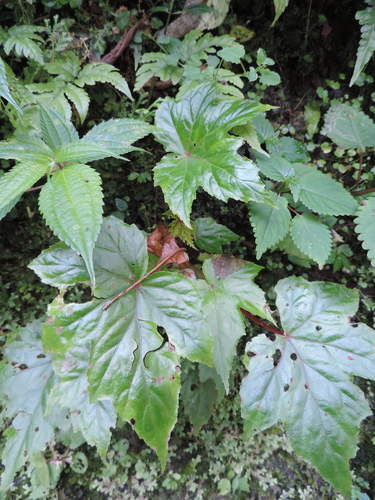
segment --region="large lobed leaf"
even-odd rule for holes
[[[57,298],[49,309],[50,318],[44,328],[43,342],[46,349],[62,353],[91,340],[90,367],[88,373],[90,401],[111,400],[121,417],[131,423],[139,435],[151,446],[155,448],[162,462],[166,463],[167,439],[176,421],[179,389],[179,356],[184,356],[191,360],[211,364],[213,344],[206,321],[201,310],[201,299],[192,281],[178,274],[169,272],[156,272],[145,277],[148,261],[146,238],[135,226],[127,226],[117,219],[112,217],[104,221],[93,255],[94,268],[97,282],[93,295],[100,298],[84,304],[64,304],[61,298]],[[73,275],[87,281],[82,268],[82,261],[60,245],[52,248],[50,252],[45,252],[31,264],[43,281],[55,283],[62,287],[71,285]],[[139,284],[112,303],[107,309],[103,309],[115,295],[129,287],[141,278],[145,278]],[[69,265],[61,266],[63,251]],[[161,336],[165,330],[167,341]],[[53,269],[54,260],[58,270]]]
[[[242,142],[229,136],[227,131],[238,125],[245,124],[253,117],[266,110],[267,106],[247,101],[216,101],[217,95],[214,85],[203,84],[186,94],[182,100],[177,102],[167,98],[158,109],[156,115],[157,130],[155,136],[172,154],[167,154],[155,168],[155,183],[162,187],[165,197],[172,210],[186,225],[190,227],[189,215],[198,186],[202,186],[208,193],[226,202],[230,197],[245,201],[271,202],[259,178],[256,166],[249,160],[243,158],[236,152]]]
[[[199,280],[198,284],[204,301],[204,312],[208,320],[214,341],[214,366],[220,376],[227,392],[229,388],[228,382],[238,339],[245,334],[244,318],[239,308],[241,308],[274,322],[268,309],[263,291],[253,282],[258,273],[262,268],[254,264],[226,255],[218,255],[204,262],[203,269],[207,282]]]
[[[48,394],[57,380],[52,368],[51,357],[43,351],[41,343],[41,322],[37,321],[19,330],[8,340],[3,359],[0,365],[0,394],[3,399],[4,405],[2,416],[13,419],[12,424],[6,431],[7,437],[6,444],[2,454],[2,461],[5,469],[2,475],[1,491],[9,486],[18,470],[36,453],[45,449],[47,442],[52,439],[55,425],[63,428],[70,424],[69,415],[65,412],[59,412],[54,409],[50,416],[45,416]]]
[[[362,247],[368,251],[368,257],[371,261],[372,266],[375,267],[375,196],[371,196],[363,202],[358,212],[358,217],[354,221],[357,225],[355,229],[357,233],[359,233],[358,239],[362,241]]]
[[[54,372],[59,376],[60,380],[58,384],[53,387],[49,396],[46,411],[47,416],[52,411],[55,405],[69,409],[71,416],[72,425],[75,432],[81,431],[89,445],[97,447],[99,453],[103,458],[109,446],[111,435],[110,428],[116,426],[116,413],[110,401],[100,401],[93,403],[89,403],[87,374],[89,359],[89,345],[83,344],[70,351],[65,355],[57,354],[53,357],[53,364]]]
[[[334,488],[346,496],[350,495],[351,477],[348,460],[356,454],[356,438],[361,420],[371,414],[369,407],[361,391],[351,381],[350,376],[372,377],[375,372],[375,332],[365,324],[350,323],[350,316],[356,315],[358,304],[358,293],[338,284],[319,282],[310,283],[302,278],[291,277],[280,281],[276,287],[278,308],[284,331],[284,335],[260,335],[247,344],[245,364],[250,374],[243,379],[241,390],[243,416],[245,420],[245,434],[251,435],[275,424],[280,420],[284,422],[288,436],[296,452],[317,468],[322,476],[332,484]]]

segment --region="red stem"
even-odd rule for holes
[[[249,312],[245,310],[242,308],[240,308],[240,311],[247,317],[257,324],[261,326],[271,332],[275,334],[285,336],[285,334],[276,328],[269,325],[268,325],[258,318]]]
[[[111,305],[113,303],[118,299],[120,298],[128,292],[136,287],[149,276],[169,261],[171,260],[171,258],[177,254],[186,250],[185,248],[179,248],[179,249],[175,251],[169,255],[159,260],[159,261],[153,269],[147,273],[141,278],[135,282],[129,287],[125,290],[121,292],[117,295],[108,303],[103,307],[103,310],[107,310]]]
[[[363,156],[363,151],[361,147],[360,152],[360,162],[359,167],[358,174],[355,186],[356,190],[357,189],[360,182],[361,174],[362,170]]]

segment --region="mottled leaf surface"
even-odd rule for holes
[[[7,430],[7,439],[5,447],[2,452],[2,462],[5,467],[2,477],[1,490],[6,489],[13,480],[15,473],[37,452],[44,450],[48,441],[52,439],[55,426],[63,427],[70,424],[69,416],[64,412],[53,411],[51,415],[45,416],[48,395],[50,390],[58,380],[53,371],[50,355],[44,353],[41,342],[41,322],[37,321],[24,328],[18,330],[8,340],[3,359],[0,364],[0,394],[3,399],[3,408],[2,417],[13,419],[11,426]]]
[[[375,335],[373,330],[365,325],[350,322],[350,317],[356,314],[358,306],[358,293],[335,283],[314,282],[310,283],[302,278],[291,277],[280,281],[276,286],[277,304],[284,335],[260,335],[247,344],[245,362],[249,375],[243,379],[241,390],[242,412],[245,422],[245,433],[250,436],[283,420],[289,438],[297,454],[303,456],[306,461],[316,466],[322,477],[329,481],[336,490],[349,497],[351,489],[351,477],[348,460],[355,455],[357,449],[356,442],[360,421],[372,413],[360,389],[352,383],[351,376],[355,375],[367,378],[375,373]]]
[[[213,342],[205,319],[201,310],[201,298],[193,282],[180,274],[168,272],[156,272],[145,276],[148,264],[146,237],[134,226],[127,226],[117,219],[112,217],[104,221],[94,252],[93,259],[97,283],[93,291],[94,295],[101,298],[82,304],[65,304],[60,296],[49,307],[50,317],[44,327],[43,343],[46,350],[63,354],[79,345],[91,340],[90,365],[88,376],[90,398],[92,402],[110,400],[122,418],[130,422],[141,438],[157,450],[160,459],[165,464],[167,449],[167,439],[176,421],[179,389],[179,356],[212,365]],[[51,280],[51,266],[43,263],[37,272],[46,280]],[[69,257],[72,266],[71,275],[81,273],[82,264]],[[116,294],[127,289],[134,284],[134,287],[116,300],[105,310],[103,309]],[[64,268],[61,282],[70,281],[69,272]],[[62,248],[54,247],[59,253]]]
[[[58,375],[60,379],[58,384],[54,386],[49,396],[47,407],[47,415],[51,412],[54,406],[58,405],[62,408],[66,408],[70,411],[73,428],[75,432],[81,431],[89,445],[96,446],[100,455],[104,457],[110,442],[111,434],[110,427],[114,428],[116,424],[116,412],[111,401],[107,400],[90,403],[89,399],[88,388],[87,373],[89,361],[89,346],[85,343],[73,349],[64,355],[60,354],[56,354],[53,358],[53,364],[54,372]]]

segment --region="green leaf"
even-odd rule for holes
[[[270,194],[276,206],[271,206],[254,202],[250,203],[250,222],[253,227],[256,240],[256,247],[257,249],[256,258],[259,259],[268,247],[269,249],[284,238],[289,228],[291,217],[288,207],[288,202],[283,196],[277,196],[273,193]]]
[[[4,44],[4,50],[7,55],[14,49],[16,55],[32,59],[43,65],[43,51],[34,40],[44,44],[44,40],[36,33],[44,32],[47,30],[41,27],[28,25],[22,25],[20,26],[12,26],[8,31],[6,40]]]
[[[355,229],[356,232],[359,233],[358,239],[362,242],[362,247],[368,251],[368,257],[371,261],[371,265],[375,268],[375,226],[374,222],[375,212],[375,196],[373,196],[361,202],[362,204],[358,212],[358,217],[354,221],[357,225]]]
[[[241,64],[241,58],[245,56],[245,50],[243,46],[239,44],[238,44],[231,47],[226,47],[222,49],[217,52],[217,56],[221,58],[225,61],[226,61],[237,64]]]
[[[84,283],[89,284],[90,278],[84,260],[74,251],[63,242],[59,242],[43,252],[29,264],[29,267],[40,277],[41,281],[52,286],[63,288],[79,283]]]
[[[184,14],[185,13],[194,14],[202,14],[207,13],[216,12],[213,8],[205,4],[201,4],[197,5],[191,5],[183,9]]]
[[[327,226],[318,221],[318,219],[313,215],[309,213],[304,213],[304,214],[294,217],[291,224],[290,231],[292,238],[298,249],[320,265],[323,266],[327,260],[331,251],[332,239],[330,232]]]
[[[276,154],[273,154],[267,157],[264,154],[254,153],[256,159],[259,167],[262,173],[269,178],[279,182],[283,182],[288,181],[294,177],[295,173],[293,167],[289,161],[282,157]]]
[[[77,86],[82,87],[85,85],[95,85],[96,82],[109,83],[113,85],[118,90],[125,94],[129,99],[133,100],[129,87],[126,81],[115,67],[110,64],[99,62],[96,62],[85,65],[78,75],[78,78],[74,82]]]
[[[243,380],[241,389],[242,413],[245,420],[244,433],[249,436],[282,421],[295,452],[317,468],[320,474],[345,496],[350,497],[351,476],[348,461],[356,452],[356,440],[361,420],[371,413],[363,394],[351,381],[351,376],[355,375],[367,378],[375,372],[374,331],[363,324],[350,324],[350,317],[356,314],[358,306],[358,292],[333,283],[316,282],[310,283],[301,278],[292,277],[279,281],[276,287],[278,309],[285,334],[267,337],[263,333],[247,344],[245,364],[249,374]]]
[[[130,422],[139,435],[146,443],[155,448],[161,461],[165,464],[167,449],[167,439],[176,421],[179,389],[179,356],[184,356],[193,361],[212,363],[212,341],[201,308],[201,299],[192,281],[178,274],[169,272],[156,272],[144,278],[148,265],[146,237],[134,226],[127,226],[112,216],[104,221],[94,252],[94,265],[98,284],[94,291],[95,295],[104,298],[83,304],[63,304],[61,297],[56,299],[49,309],[50,317],[45,326],[43,343],[48,350],[64,353],[70,348],[91,341],[90,367],[88,373],[90,401],[110,400],[122,418]],[[112,303],[107,309],[102,309],[116,295],[143,277],[141,283]],[[168,339],[167,343],[159,332],[158,327],[164,328]]]
[[[268,153],[261,147],[256,129],[252,121],[250,119],[246,124],[234,127],[232,131],[234,134],[243,137],[248,144],[249,144],[251,148],[260,153],[268,157]]]
[[[233,241],[237,241],[242,238],[223,225],[216,223],[212,218],[199,218],[194,221],[195,237],[195,243],[201,248],[207,252],[216,253],[222,253],[222,245],[228,244]]]
[[[272,0],[274,1],[275,15],[274,19],[271,25],[271,27],[274,26],[277,21],[288,5],[289,1],[290,0]]]
[[[45,163],[28,163],[24,162],[17,165],[3,175],[0,179],[0,218],[4,217],[13,207],[16,204],[20,197],[25,191],[33,186],[35,182],[47,172],[49,166]]]
[[[53,358],[53,365],[54,371],[60,378],[59,383],[54,386],[49,396],[46,412],[47,416],[50,413],[55,405],[69,409],[74,432],[81,432],[90,446],[97,446],[98,452],[103,459],[110,443],[111,433],[110,428],[116,426],[116,414],[111,401],[100,401],[93,403],[89,402],[87,373],[89,361],[89,347],[86,343],[71,350],[65,355],[56,354]]]
[[[41,332],[41,323],[39,320],[32,323],[25,328],[17,330],[8,341],[4,354],[4,358],[0,364],[0,394],[2,398],[6,398],[2,418],[13,418],[12,425],[8,430],[6,444],[3,450],[2,459],[5,470],[2,475],[1,490],[5,490],[13,480],[15,473],[36,453],[44,450],[47,443],[52,439],[55,425],[61,425],[59,414],[54,411],[50,416],[45,416],[46,403],[49,392],[57,380],[53,372],[50,356],[43,351],[40,340]],[[61,416],[69,423],[68,419],[65,411]]]
[[[273,85],[278,85],[281,81],[281,79],[278,73],[267,68],[265,68],[260,70],[260,75],[259,79],[261,83],[268,86]]]
[[[73,81],[76,79],[81,68],[81,63],[79,58],[72,50],[66,50],[63,52],[55,55],[53,62],[46,63],[44,66],[49,73],[53,75],[60,75],[64,76],[64,80],[69,81]]]
[[[316,101],[311,101],[306,104],[304,111],[304,118],[307,123],[307,131],[311,137],[318,132],[319,128],[319,124],[321,116],[320,103]]]
[[[283,137],[277,138],[274,136],[272,136],[266,141],[268,150],[270,154],[276,154],[281,156],[288,161],[293,163],[298,162],[308,162],[310,159],[304,146],[302,142],[296,140],[291,137]]]
[[[6,67],[2,59],[0,57],[0,96],[4,98],[11,104],[16,108],[19,113],[22,113],[22,111],[13,98],[10,92],[6,76]]]
[[[194,428],[194,435],[198,434],[202,426],[206,424],[213,413],[214,405],[217,401],[218,395],[215,382],[211,377],[204,381],[200,381],[198,365],[193,368],[195,369],[190,369],[184,377],[182,381],[181,394],[181,398],[184,405],[185,411],[189,418]]]
[[[0,141],[0,158],[5,159],[13,159],[24,162],[33,162],[39,164],[53,163],[53,151],[39,138],[18,133],[15,137],[7,141]]]
[[[56,172],[42,189],[40,194],[39,203],[40,209],[47,223],[58,237],[84,258],[93,286],[95,283],[95,277],[92,259],[93,248],[99,232],[102,219],[102,199],[101,180],[99,174],[87,165],[79,164],[71,164]]]
[[[64,87],[64,92],[66,96],[74,105],[77,111],[80,118],[82,124],[86,118],[88,111],[90,99],[89,96],[85,90],[78,87],[68,82],[65,88]]]
[[[94,143],[98,146],[106,150],[108,150],[119,155],[135,150],[139,150],[139,148],[132,146],[132,143],[144,137],[154,130],[154,127],[143,121],[131,119],[111,119],[95,126],[83,137],[82,142]]]
[[[236,152],[242,142],[229,136],[227,131],[237,125],[243,124],[264,110],[263,105],[246,101],[221,101],[216,103],[217,94],[214,86],[204,84],[187,93],[179,103],[167,98],[156,111],[156,139],[164,145],[167,151],[174,152],[165,156],[155,168],[155,184],[162,187],[166,200],[172,211],[190,228],[189,214],[198,186],[202,186],[209,194],[224,201],[233,198],[245,201],[269,202],[269,196],[264,191],[264,186],[260,181],[255,164],[239,156]]]
[[[114,157],[123,160],[125,160],[115,152],[104,148],[96,143],[83,140],[82,138],[73,142],[71,142],[60,147],[55,151],[54,157],[55,161],[60,163],[69,162],[89,162],[109,157]]]
[[[328,176],[316,170],[311,172],[303,176],[298,183],[299,197],[303,204],[313,211],[321,214],[334,215],[354,215],[358,208],[358,203],[343,186]]]
[[[366,114],[354,107],[349,105],[340,103],[335,105],[330,108],[325,117],[325,125],[328,136],[339,146],[345,148],[363,148],[375,146],[375,124]]]
[[[47,109],[40,105],[40,125],[44,142],[54,151],[59,147],[79,139],[78,133],[72,124],[66,120],[64,116],[52,109]]]
[[[274,322],[266,304],[264,292],[252,282],[262,268],[254,264],[226,255],[218,255],[204,262],[203,269],[207,283],[200,279],[198,283],[204,302],[204,312],[208,320],[214,341],[214,366],[221,378],[228,393],[229,387],[228,382],[234,356],[236,352],[236,346],[239,338],[245,334],[244,318],[239,308],[241,308]]]
[[[363,69],[370,59],[375,49],[375,3],[371,0],[368,7],[364,10],[357,12],[355,16],[361,26],[361,37],[357,52],[356,62],[352,77],[350,81],[350,86],[352,86],[358,78]]]

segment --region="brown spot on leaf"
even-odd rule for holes
[[[57,327],[56,330],[56,334],[58,335],[63,331],[63,327]]]
[[[214,255],[212,258],[213,266],[215,275],[217,279],[222,279],[245,267],[248,263],[248,261],[241,259],[228,255]]]
[[[174,375],[170,375],[169,378],[170,381],[173,382],[175,378]]]
[[[304,385],[305,389],[309,389],[309,385],[307,381]]]
[[[168,347],[168,350],[171,352],[175,352],[176,350],[175,346],[171,343],[169,342],[167,343]]]
[[[157,383],[163,383],[165,379],[164,380],[164,376],[159,376],[156,380]]]
[[[46,321],[47,326],[48,325],[52,325],[54,321],[54,318],[52,317],[48,317]]]

